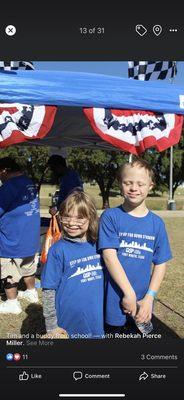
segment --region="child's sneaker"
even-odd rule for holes
[[[17,314],[17,315],[21,313],[22,311],[21,305],[17,299],[11,300],[10,301],[9,299],[4,302],[0,304],[0,313],[5,314],[9,314],[9,313],[13,314]]]
[[[37,303],[39,302],[37,290],[35,289],[30,289],[32,290],[27,289],[26,291],[18,291],[18,298],[21,299],[25,299],[30,302],[33,303]]]

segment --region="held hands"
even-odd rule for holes
[[[42,339],[66,339],[68,338],[68,334],[67,333],[63,328],[58,327],[53,330],[42,336]]]
[[[143,299],[137,302],[139,304],[140,308],[135,318],[137,323],[142,323],[150,321],[152,316],[153,300],[154,300],[152,296],[146,295]]]
[[[137,304],[136,306],[137,301],[135,293],[133,289],[129,294],[124,295],[124,296],[121,303],[122,307],[124,312],[131,315],[133,317],[135,317],[137,309]]]
[[[57,207],[50,207],[49,209],[49,213],[53,216],[57,214],[58,210],[57,211]]]

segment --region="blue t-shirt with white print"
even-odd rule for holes
[[[0,257],[5,258],[23,258],[32,256],[39,250],[40,244],[40,217],[38,193],[31,179],[30,179],[24,175],[20,175],[8,179],[0,188]]]
[[[122,206],[108,209],[103,213],[100,220],[99,235],[99,250],[108,249],[117,249],[117,256],[136,294],[138,300],[142,299],[145,295],[149,286],[151,275],[151,268],[152,264],[157,265],[161,264],[169,260],[172,256],[167,234],[164,223],[160,217],[150,211],[143,217],[136,217],[131,215],[124,211]],[[121,290],[107,272],[107,287],[106,310],[106,323],[116,326],[121,326],[125,324],[126,320],[126,314],[122,311],[121,302],[123,294]]]
[[[66,239],[61,239],[50,248],[47,261],[42,273],[42,288],[47,289],[52,289],[56,290],[56,309],[58,326],[64,328],[71,338],[94,338],[102,338],[104,333],[103,324],[103,308],[104,288],[103,269],[100,255],[97,253],[96,246],[88,242],[73,242]]]

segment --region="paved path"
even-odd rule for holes
[[[153,209],[153,212],[161,217],[170,218],[181,218],[183,217],[184,219],[184,210],[173,211],[171,210],[159,210],[161,211],[156,210],[154,211]]]

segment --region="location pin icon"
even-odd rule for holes
[[[158,25],[156,25],[153,27],[153,31],[156,36],[159,36],[162,32],[162,26]]]

